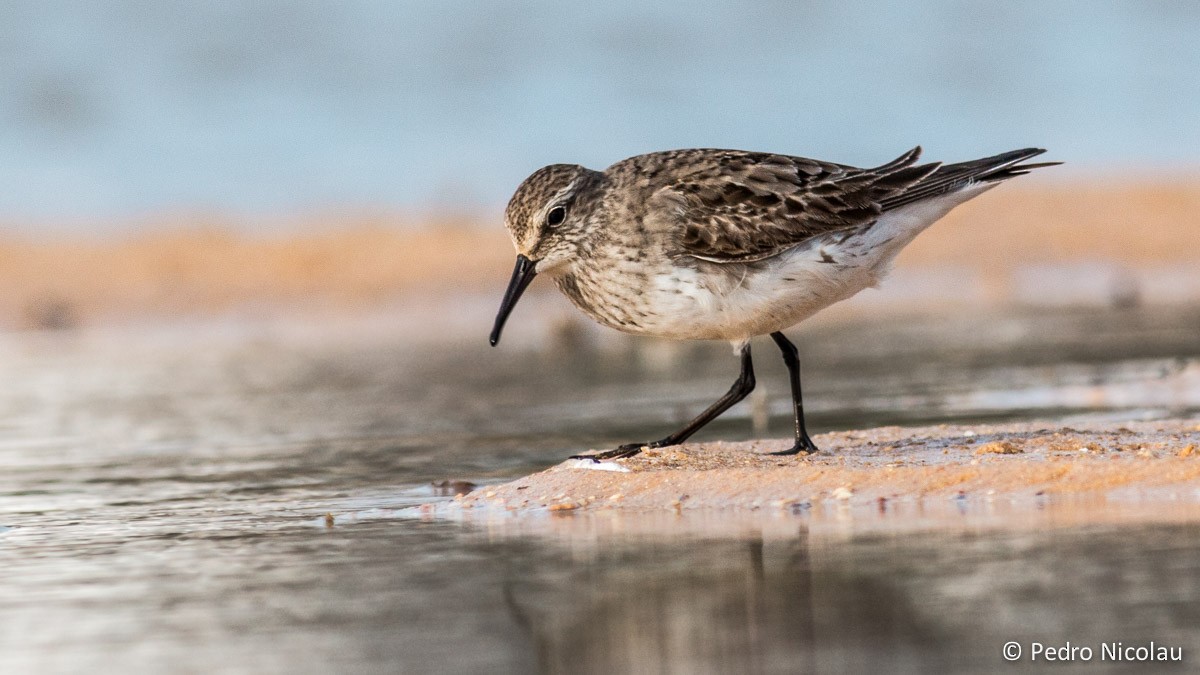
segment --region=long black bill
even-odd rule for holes
[[[509,315],[524,291],[536,275],[536,263],[523,255],[518,255],[513,273],[503,298],[489,341],[492,346],[497,346],[502,330]]]

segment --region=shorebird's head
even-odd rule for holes
[[[588,214],[604,175],[578,165],[556,164],[544,167],[531,175],[517,188],[506,209],[505,222],[517,252],[516,266],[502,301],[490,339],[492,346],[497,345],[505,321],[527,286],[540,273],[559,274],[569,267],[587,233]]]

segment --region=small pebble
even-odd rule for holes
[[[1024,450],[1008,441],[996,441],[980,445],[974,452],[975,455],[994,454],[1000,454],[1004,455],[1015,454],[1022,454]]]

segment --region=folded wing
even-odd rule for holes
[[[1049,164],[1020,165],[1021,161],[1042,153],[1040,149],[1019,150],[989,158],[954,165],[916,164],[921,152],[920,146],[881,166],[863,169],[790,156],[722,150],[709,170],[682,176],[679,180],[658,190],[652,197],[652,212],[671,214],[683,254],[718,263],[750,262],[775,256],[815,236],[862,227],[874,222],[883,212],[965,187],[974,182],[1003,180]]]

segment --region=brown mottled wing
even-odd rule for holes
[[[877,219],[883,209],[881,202],[902,192],[937,170],[938,164],[913,166],[920,154],[919,147],[878,168],[862,169],[796,157],[734,151],[704,151],[706,156],[693,158],[695,170],[676,173],[680,178],[654,192],[649,205],[651,212],[664,213],[675,222],[683,253],[716,263],[748,262],[772,257],[812,237],[831,232],[863,226]]]

